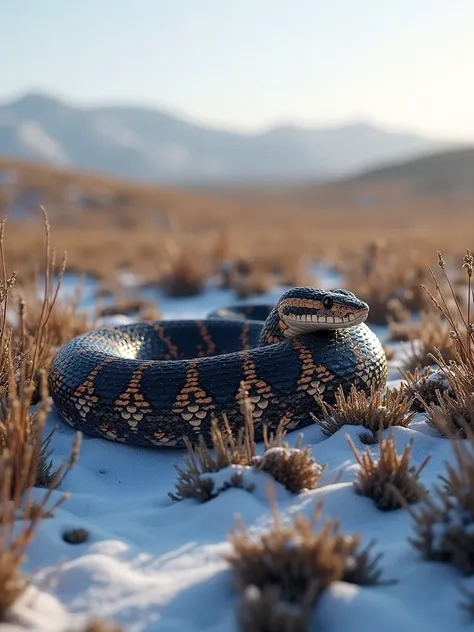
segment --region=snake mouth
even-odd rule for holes
[[[332,313],[302,314],[285,314],[281,316],[288,329],[288,334],[298,334],[330,329],[341,329],[355,326],[365,321],[368,314],[368,309],[362,309],[357,313],[349,313],[342,315]]]
[[[369,307],[366,303],[347,293],[343,294],[341,291],[319,295],[311,299],[291,297],[284,299],[280,304],[278,310],[283,333],[288,339],[304,334],[325,330],[331,330],[349,328],[359,325],[367,319],[369,311]]]
[[[284,314],[283,319],[289,327],[297,326],[309,329],[340,329],[346,327],[353,327],[363,322],[367,318],[368,310],[363,310],[362,313],[352,314],[344,314],[342,317],[337,314],[326,313],[320,314]]]

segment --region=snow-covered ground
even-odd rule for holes
[[[60,632],[81,624],[92,613],[121,624],[126,631],[187,632],[195,631],[228,632],[236,630],[235,609],[239,599],[233,587],[233,574],[221,555],[230,548],[227,537],[238,512],[253,531],[267,528],[272,520],[266,493],[266,475],[262,473],[253,492],[232,488],[203,505],[191,500],[173,502],[167,494],[174,491],[176,476],[173,464],[182,465],[183,452],[134,448],[84,436],[79,461],[62,486],[72,494],[52,518],[42,521],[23,568],[34,573],[34,586],[14,608],[26,629]],[[458,583],[474,589],[474,581],[466,581],[449,565],[424,561],[407,540],[412,533],[412,520],[406,511],[379,512],[369,499],[356,495],[352,486],[358,467],[346,439],[347,432],[360,450],[365,448],[358,439],[360,428],[346,427],[326,439],[315,425],[304,430],[304,444],[312,444],[312,454],[320,464],[327,464],[319,489],[294,496],[275,483],[280,514],[290,516],[298,510],[309,516],[318,500],[324,497],[324,515],[338,517],[345,532],[361,532],[364,543],[376,540],[375,552],[382,551],[381,564],[386,585],[363,588],[336,582],[324,596],[316,609],[312,629],[327,632],[455,632],[470,628],[466,615],[459,608]],[[451,454],[448,441],[437,437],[419,414],[407,429],[395,428],[394,433],[399,451],[413,437],[413,463],[420,464],[429,452],[433,456],[421,476],[421,482],[430,490]],[[198,317],[232,300],[231,294],[211,289],[201,297],[159,303],[165,317]],[[48,430],[58,425],[53,441],[55,462],[67,459],[75,433],[52,412],[48,421]],[[62,537],[64,531],[77,528],[88,530],[91,538],[83,544],[67,544]],[[391,363],[390,384],[398,384],[399,352]],[[338,286],[336,277],[326,277],[321,285]],[[296,442],[298,431],[287,436],[289,444]],[[279,290],[258,300],[277,299]],[[345,466],[341,479],[335,482],[341,466]],[[384,329],[377,328],[378,335],[385,337]]]

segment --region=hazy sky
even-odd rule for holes
[[[0,0],[0,101],[4,101],[30,90],[47,91],[80,104],[123,102],[150,105],[184,114],[208,124],[251,130],[287,121],[316,125],[358,119],[372,120],[391,127],[417,130],[443,137],[474,139],[474,0],[236,0]]]

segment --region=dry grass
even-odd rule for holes
[[[77,171],[62,170],[43,165],[5,159],[0,161],[0,166],[14,171],[16,178],[5,198],[5,209],[24,192],[33,189],[38,191],[41,203],[50,209],[58,241],[68,253],[68,270],[112,280],[120,267],[129,266],[131,270],[158,282],[171,264],[177,268],[167,245],[175,236],[179,225],[179,243],[192,258],[214,270],[219,262],[245,260],[250,262],[253,270],[259,269],[273,281],[279,280],[272,272],[278,267],[290,281],[306,282],[306,260],[328,259],[339,265],[345,277],[344,284],[370,298],[373,317],[379,312],[383,321],[387,310],[387,299],[400,295],[406,305],[416,305],[420,271],[429,260],[434,247],[441,247],[453,254],[470,230],[472,221],[472,201],[446,197],[435,198],[392,186],[363,184],[340,187],[295,187],[275,193],[257,190],[195,192],[150,186]],[[7,259],[25,281],[32,274],[44,250],[33,214],[25,220],[17,220],[17,239],[7,245]],[[372,243],[383,237],[385,242],[379,249],[385,261],[376,260],[378,272],[367,275],[367,259],[374,256]],[[373,194],[380,202],[371,207],[361,206],[360,199]],[[367,245],[368,255],[359,253]],[[71,189],[77,193],[71,200]]]
[[[235,291],[236,298],[241,299],[266,293],[272,289],[276,282],[272,275],[266,270],[258,270],[253,270],[248,276],[237,278],[233,280],[230,286]]]
[[[237,622],[242,632],[305,632],[309,629],[312,612],[310,605],[297,608],[292,604],[286,604],[281,599],[281,590],[276,586],[268,586],[261,590],[254,586],[249,586],[243,593],[237,611]]]
[[[237,436],[233,435],[226,418],[221,425],[213,419],[211,436],[212,446],[210,450],[201,435],[198,445],[194,448],[189,439],[184,438],[188,453],[185,458],[185,469],[175,465],[178,475],[176,486],[177,494],[168,494],[175,501],[192,498],[204,503],[216,496],[219,492],[230,487],[243,487],[251,492],[254,483],[245,481],[245,475],[249,470],[266,472],[292,493],[299,493],[304,490],[316,488],[325,466],[318,465],[310,453],[312,449],[308,446],[301,450],[301,435],[295,447],[291,448],[283,440],[286,432],[281,425],[275,435],[264,432],[264,455],[257,455],[257,449],[254,437],[254,424],[251,403],[243,383],[238,395],[244,423]],[[227,468],[230,469],[229,478],[218,489],[210,475]]]
[[[42,337],[37,357],[37,365],[34,375],[37,384],[38,378],[38,371],[42,369],[48,371],[57,349],[74,337],[95,327],[96,321],[90,320],[87,312],[79,309],[80,297],[74,297],[68,300],[61,301],[56,298],[60,287],[61,279],[54,290],[55,296],[49,295],[47,311],[43,312],[43,300],[38,299],[36,295],[26,292],[26,299],[21,295],[17,297],[17,303],[16,318],[19,324],[13,330],[13,343],[18,345],[19,349],[31,357],[31,352],[36,346],[35,340],[38,331],[43,330]]]
[[[426,495],[421,501],[419,510],[409,509],[414,521],[415,535],[410,541],[415,548],[420,551],[425,559],[451,563],[466,575],[474,575],[474,537],[473,533],[474,517],[474,432],[466,426],[465,431],[467,441],[450,438],[455,460],[453,465],[446,463],[444,475],[440,476],[441,486],[435,486],[430,495]]]
[[[375,443],[379,430],[397,426],[407,427],[416,413],[412,408],[413,400],[407,397],[403,389],[387,389],[384,393],[373,390],[368,394],[352,386],[348,396],[340,388],[336,394],[336,402],[333,406],[321,401],[322,418],[313,417],[325,435],[330,436],[346,425],[354,425],[364,427],[369,432],[360,434],[360,439],[367,443]]]
[[[375,459],[368,447],[364,453],[359,452],[349,435],[347,439],[359,465],[359,470],[354,485],[355,492],[372,499],[379,510],[385,511],[397,509],[401,506],[399,499],[401,494],[406,503],[412,504],[421,500],[425,494],[425,490],[419,481],[419,475],[430,459],[430,455],[426,457],[419,467],[410,465],[413,445],[413,437],[408,443],[401,454],[398,453],[394,437],[391,432],[385,439],[380,432],[379,441],[379,458]]]
[[[378,567],[379,558],[372,555],[372,544],[361,550],[359,535],[342,533],[337,519],[326,518],[319,527],[315,528],[321,517],[322,503],[318,503],[310,519],[301,514],[296,514],[291,524],[282,524],[276,505],[273,488],[269,487],[269,494],[273,516],[273,526],[254,537],[240,518],[237,527],[230,534],[231,552],[224,556],[234,571],[237,590],[243,599],[238,616],[245,630],[269,630],[272,621],[277,620],[277,613],[281,610],[290,630],[306,630],[313,610],[324,591],[335,581],[344,581],[363,586],[380,584],[381,572]],[[258,616],[259,626],[252,616]]]
[[[441,254],[438,255],[438,264],[451,295],[446,295],[432,270],[431,272],[435,287],[435,294],[424,288],[436,308],[449,323],[456,352],[454,361],[447,362],[441,353],[434,354],[433,358],[439,365],[449,387],[436,392],[438,402],[426,404],[428,419],[440,432],[450,440],[454,456],[454,464],[446,463],[444,475],[440,476],[442,486],[435,486],[431,494],[423,498],[417,511],[406,505],[414,520],[415,535],[411,540],[412,545],[419,551],[425,559],[451,563],[466,575],[474,575],[474,423],[474,329],[471,316],[474,295],[470,284],[474,270],[474,259],[467,250],[462,264],[467,280],[467,299],[464,307],[459,300],[449,278],[445,261]],[[448,298],[452,298],[453,309],[449,303]]]
[[[176,298],[199,295],[203,290],[206,278],[206,274],[201,262],[198,258],[186,253],[181,253],[179,257],[170,264],[169,269],[162,278],[160,284],[166,296]]]
[[[43,440],[44,427],[51,403],[47,393],[45,372],[40,368],[47,346],[47,326],[54,303],[47,291],[35,333],[27,338],[26,334],[21,337],[19,345],[12,347],[12,331],[7,327],[8,295],[13,286],[11,280],[7,280],[4,251],[5,221],[0,226],[0,259],[2,263],[0,319],[0,382],[2,386],[0,416],[0,503],[0,621],[6,617],[9,609],[28,586],[29,581],[20,571],[28,547],[41,520],[48,517],[67,497],[63,494],[51,505],[51,498],[77,460],[82,436],[78,433],[68,462],[54,469],[49,459],[50,454],[49,439]],[[32,501],[32,489],[39,484],[47,485],[47,490],[39,503]],[[35,413],[31,412],[31,403],[37,390],[39,399]],[[49,226],[45,215],[47,234]]]
[[[447,273],[445,260],[439,252],[438,265],[442,272],[444,280],[450,291],[450,295],[446,294],[432,270],[430,269],[435,286],[436,296],[425,287],[425,291],[440,314],[449,324],[453,350],[448,356],[437,348],[432,355],[433,362],[437,363],[444,376],[446,384],[442,390],[435,390],[435,401],[423,402],[427,415],[427,422],[436,428],[443,436],[465,436],[464,427],[474,427],[474,323],[472,317],[472,304],[474,297],[471,281],[474,270],[474,259],[468,250],[464,256],[462,266],[465,272],[467,293],[465,305],[461,303]]]
[[[112,304],[99,307],[97,310],[98,317],[101,318],[116,315],[124,315],[129,316],[136,315],[137,320],[159,320],[162,316],[162,315],[156,304],[152,301],[145,300],[139,297],[135,298],[119,296]],[[91,329],[92,325],[89,325],[89,329]]]
[[[80,442],[79,436],[73,448],[69,461],[57,469],[48,489],[39,503],[32,502],[31,494],[36,474],[33,470],[21,438],[17,440],[17,445],[12,446],[12,452],[3,451],[0,457],[0,479],[2,483],[1,494],[0,539],[0,622],[4,619],[9,609],[21,595],[29,584],[29,579],[21,573],[20,568],[24,561],[27,549],[31,543],[41,520],[50,517],[54,512],[67,498],[67,494],[62,494],[54,504],[50,503],[52,493],[56,490],[77,459]],[[29,446],[36,451],[38,447],[36,443]],[[21,527],[17,528],[18,521],[21,521]]]
[[[324,470],[325,466],[318,465],[311,455],[311,446],[306,446],[303,450],[301,447],[302,435],[294,448],[290,448],[287,444],[271,447],[266,446],[263,455],[259,456],[254,456],[252,463],[253,468],[269,473],[273,479],[282,484],[286,489],[292,493],[299,493],[305,490],[314,489],[317,487],[321,474]]]
[[[375,324],[388,324],[401,307],[411,311],[422,309],[426,302],[426,297],[421,288],[421,283],[426,279],[426,275],[422,258],[412,253],[401,253],[389,248],[388,244],[376,241],[368,244],[358,264],[348,266],[345,275],[347,285],[359,297],[370,305],[369,321]]]
[[[417,368],[412,372],[401,369],[400,371],[404,381],[401,385],[401,389],[405,392],[407,398],[413,401],[412,406],[417,412],[425,412],[430,409],[430,404],[439,405],[438,393],[444,392],[452,396],[455,395],[450,386],[442,369],[438,368],[434,369],[429,366],[422,369]]]
[[[474,428],[474,393],[471,385],[473,376],[463,363],[450,365],[444,365],[440,357],[439,362],[449,387],[436,392],[436,400],[425,404],[426,418],[427,423],[439,431],[442,436],[449,437],[453,435],[465,438],[465,425]]]
[[[431,292],[427,287],[423,286],[424,290],[437,310],[448,322],[451,328],[451,336],[456,346],[457,355],[456,360],[460,360],[470,367],[474,369],[474,325],[472,316],[474,297],[474,290],[472,286],[472,277],[474,273],[474,258],[468,249],[463,258],[462,268],[464,269],[466,277],[466,296],[465,305],[461,304],[458,294],[453,286],[447,273],[447,265],[441,253],[438,253],[438,265],[443,275],[445,284],[449,288],[450,296],[447,295],[433,271],[429,268],[435,288],[435,293]],[[449,358],[444,358],[445,362],[449,362]]]
[[[18,295],[16,319],[18,323],[12,332],[12,343],[18,355],[25,359],[21,370],[18,374],[20,380],[24,383],[34,380],[38,389],[39,371],[43,369],[47,370],[58,347],[66,342],[71,338],[87,329],[87,315],[79,313],[79,297],[73,298],[70,302],[58,303],[58,296],[66,268],[66,254],[64,253],[60,266],[56,267],[56,253],[51,247],[51,230],[49,221],[46,211],[42,209],[45,233],[43,261],[44,277],[44,290],[42,299],[38,299],[35,290],[30,291],[27,303],[23,292]],[[4,231],[3,224],[0,239],[3,249]],[[7,311],[5,311],[5,328],[7,325]]]
[[[0,544],[0,620],[28,585],[28,581],[20,572],[20,567],[40,521],[51,514],[66,498],[65,493],[50,507],[50,500],[53,492],[58,489],[67,474],[77,461],[82,436],[78,433],[68,462],[61,465],[53,471],[49,468],[47,480],[48,488],[39,504],[32,501],[31,489],[37,485],[41,472],[44,447],[42,436],[47,413],[50,405],[45,389],[42,389],[41,399],[37,406],[37,412],[34,417],[29,410],[33,388],[31,383],[18,389],[11,365],[10,364],[9,379],[9,395],[1,425],[0,475],[1,487]],[[18,532],[15,528],[15,523],[19,520],[23,521]]]
[[[420,320],[409,335],[409,348],[405,351],[404,368],[408,371],[412,371],[417,368],[421,369],[434,364],[433,354],[438,350],[448,362],[455,359],[456,349],[451,334],[450,324],[436,313],[423,311],[420,316]]]

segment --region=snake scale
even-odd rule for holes
[[[384,387],[387,379],[386,357],[380,341],[365,323],[370,308],[352,293],[342,289],[322,290],[311,287],[295,287],[284,293],[275,305],[238,305],[213,312],[204,320],[167,320],[133,323],[90,331],[74,338],[58,350],[51,367],[49,385],[53,402],[65,420],[72,426],[88,435],[140,446],[183,447],[183,435],[195,443],[200,434],[210,444],[212,418],[222,420],[225,415],[232,430],[237,431],[244,423],[237,396],[241,382],[245,383],[253,410],[256,440],[261,440],[264,424],[273,431],[281,422],[288,431],[315,423],[309,412],[319,413],[319,398],[333,405],[338,386],[347,393],[352,385],[367,392]]]

